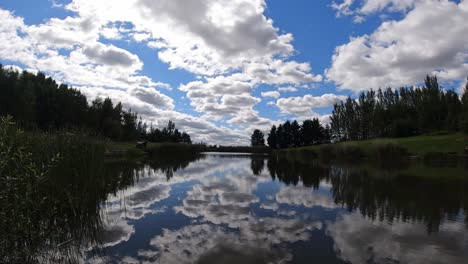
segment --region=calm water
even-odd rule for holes
[[[86,205],[74,206],[86,212],[84,218],[76,213],[64,213],[62,217],[79,217],[78,226],[60,229],[60,235],[67,233],[66,237],[58,237],[55,242],[66,241],[59,247],[77,247],[79,252],[70,260],[91,263],[352,263],[468,263],[468,239],[466,211],[468,203],[468,171],[463,168],[429,168],[422,165],[409,165],[399,170],[385,169],[368,165],[355,166],[302,164],[297,162],[265,156],[206,154],[199,157],[143,163],[108,163],[101,179],[93,175],[92,183],[76,190],[76,194],[87,200]],[[57,255],[51,254],[39,260],[46,262],[53,256],[58,259]]]

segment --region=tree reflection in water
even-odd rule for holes
[[[26,208],[22,205],[10,204],[1,204],[0,207],[8,217],[0,219],[0,263],[78,263],[87,249],[94,248],[97,254],[100,246],[114,230],[110,230],[106,224],[106,217],[103,213],[102,206],[110,195],[135,184],[150,170],[163,172],[169,181],[175,171],[185,168],[189,163],[198,159],[197,155],[184,156],[177,158],[167,157],[145,163],[125,162],[106,162],[102,155],[86,157],[66,157],[34,186],[34,200],[22,204],[34,204],[34,208]],[[17,190],[17,195],[21,195],[21,190]]]
[[[297,185],[301,183],[305,186],[317,189],[323,181],[331,184],[331,194],[336,204],[346,207],[350,212],[357,210],[366,217],[375,220],[391,222],[397,220],[408,222],[422,222],[426,224],[427,232],[437,232],[443,220],[457,218],[461,213],[465,213],[465,222],[467,219],[466,214],[468,210],[468,178],[443,174],[445,169],[440,169],[441,174],[437,176],[426,176],[427,168],[424,170],[416,164],[406,164],[405,169],[374,167],[368,164],[322,164],[313,162],[307,163],[297,162],[272,155],[268,160],[267,166],[272,179],[277,179],[286,184]],[[466,169],[458,168],[454,174],[461,176],[466,174]],[[430,168],[434,171],[439,168]],[[409,170],[412,175],[407,175]]]
[[[130,257],[136,261],[176,260],[189,263],[195,259],[209,263],[229,254],[246,263],[250,261],[270,262],[297,261],[292,245],[304,243],[317,238],[327,250],[332,263],[337,263],[337,254],[345,261],[360,262],[370,260],[369,254],[381,255],[373,260],[422,260],[418,247],[432,247],[461,248],[465,230],[460,230],[460,217],[466,218],[468,178],[423,175],[429,171],[437,173],[438,169],[414,166],[410,164],[398,169],[375,167],[365,164],[322,164],[288,159],[276,156],[241,155],[195,156],[165,157],[139,162],[72,159],[57,167],[38,186],[40,197],[45,203],[37,202],[37,207],[28,219],[1,219],[0,262],[76,262],[102,255],[102,261],[109,260],[108,249],[130,243],[130,237],[146,235],[136,229],[138,221],[145,222],[144,232],[159,230],[149,234],[147,249],[139,249]],[[447,242],[448,233],[456,235],[458,245],[453,247]],[[12,215],[24,208],[0,205]],[[392,255],[389,245],[400,250],[403,257]],[[373,237],[372,232],[379,232],[385,243]],[[168,229],[167,222],[159,223],[160,219],[168,219],[174,226]],[[463,175],[467,170],[457,168],[453,174]],[[306,250],[306,255],[320,253],[312,250]],[[154,221],[147,221],[146,216],[155,216]],[[316,237],[321,231],[323,235],[321,240]],[[417,245],[410,244],[412,240],[419,241]],[[453,224],[446,219],[457,219]],[[117,256],[118,262],[126,256]],[[452,260],[459,260],[460,256],[456,255]],[[367,246],[366,250],[356,244]],[[414,255],[407,250],[416,250]],[[441,173],[449,171],[441,168]]]

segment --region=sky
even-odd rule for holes
[[[445,0],[290,0],[33,0],[0,0],[0,63],[7,67],[35,72],[40,71],[60,82],[80,90],[91,101],[98,97],[108,97],[137,113],[150,125],[162,127],[171,119],[177,127],[189,133],[194,141],[212,144],[235,145],[249,144],[250,135],[256,127],[267,133],[272,125],[295,119],[300,120],[316,118],[327,124],[334,103],[369,89],[419,85],[427,74],[436,75],[445,88],[461,92],[468,74],[468,0],[453,1]]]

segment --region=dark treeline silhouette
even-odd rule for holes
[[[11,69],[7,69],[0,65],[0,116],[11,115],[20,126],[27,130],[39,129],[45,131],[72,130],[95,136],[101,136],[120,141],[126,141],[138,139],[144,139],[154,142],[178,142],[191,143],[190,137],[187,133],[179,131],[171,120],[166,127],[161,130],[143,123],[135,112],[123,110],[121,103],[114,104],[110,98],[103,99],[98,98],[88,104],[86,96],[76,89],[71,88],[64,84],[59,85],[56,81],[42,73],[33,74],[26,71],[20,73]]]
[[[272,126],[267,139],[268,145],[272,148],[285,148],[315,145],[332,141],[362,140],[381,137],[400,137],[413,136],[437,131],[456,132],[462,131],[468,134],[468,82],[462,96],[451,90],[446,91],[440,86],[436,77],[426,76],[424,87],[403,87],[397,90],[389,88],[385,90],[370,90],[361,93],[357,99],[350,98],[335,105],[330,118],[330,125],[321,125],[318,119],[305,120],[301,126],[297,121],[288,121],[278,126]],[[252,145],[260,140],[257,129],[252,136]]]
[[[439,84],[436,77],[426,76],[424,87],[404,87],[397,90],[387,89],[383,91],[381,89],[362,92],[356,100],[349,97],[346,101],[335,104],[331,119],[331,127],[332,137],[335,141],[352,140],[362,140],[380,137],[399,137],[412,136],[437,131],[448,131],[452,132],[461,131],[468,132],[468,94],[466,89],[461,99],[457,93],[451,90],[445,91]]]
[[[167,142],[184,143],[191,144],[192,142],[190,136],[185,132],[180,132],[176,127],[175,129],[175,124],[171,121],[169,121],[166,127],[161,130],[150,125],[149,131],[141,137],[147,140],[153,142]],[[146,124],[144,124],[145,128],[142,130],[146,132]]]
[[[315,118],[311,120],[306,120],[300,125],[296,120],[292,121],[287,121],[283,124],[281,124],[277,127],[273,125],[268,135],[267,141],[268,145],[272,148],[282,148],[295,147],[306,146],[324,143],[330,141],[330,127],[321,125],[318,119]]]

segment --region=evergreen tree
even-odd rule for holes
[[[278,147],[277,132],[276,126],[274,124],[271,129],[269,134],[268,135],[267,142],[270,148],[274,148],[274,149]]]
[[[137,114],[130,111],[124,111],[121,103],[114,104],[110,98],[97,98],[89,104],[86,97],[77,90],[62,84],[58,85],[52,78],[48,78],[42,73],[33,74],[26,71],[20,73],[10,69],[6,69],[0,64],[0,116],[11,115],[23,129],[41,129],[47,131],[74,130],[94,136],[100,136],[116,140],[125,140],[148,139],[162,141],[161,131],[153,128],[148,131],[146,123],[139,119]],[[166,131],[170,141],[187,143],[191,142],[190,137],[187,133],[182,141],[183,133],[175,132],[175,125],[170,122]]]
[[[291,145],[295,147],[298,147],[302,145],[302,141],[301,128],[297,121],[295,119],[291,124]]]
[[[255,129],[251,137],[251,145],[254,146],[264,146],[265,144],[264,136],[263,131],[262,133],[259,129]]]
[[[321,142],[324,138],[324,129],[317,118],[315,118],[311,120],[305,120],[302,125],[301,129],[302,139],[304,143],[304,145],[312,145],[321,143]]]
[[[462,112],[460,116],[460,126],[462,130],[466,133],[468,133],[468,78],[467,81],[462,97],[461,101],[462,103]]]

